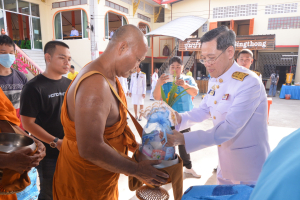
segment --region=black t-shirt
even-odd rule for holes
[[[18,110],[20,107],[20,99],[21,91],[23,87],[27,82],[27,78],[26,77],[23,73],[12,68],[11,67],[12,73],[7,76],[1,76],[0,74],[0,86],[7,97],[12,103],[14,107],[14,108]]]
[[[20,115],[36,118],[35,123],[40,126],[50,134],[63,140],[64,133],[60,118],[61,110],[62,102],[63,104],[64,95],[67,89],[71,82],[71,80],[63,77],[59,80],[53,80],[46,77],[40,74],[28,82],[24,87],[21,94],[20,111]],[[58,148],[51,148],[49,144],[44,143],[46,147],[46,158],[57,158],[59,153]]]

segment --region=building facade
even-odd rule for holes
[[[296,2],[286,3],[282,0],[246,1],[231,0],[227,1],[219,0],[185,0],[181,1],[171,0],[167,1],[153,0],[73,0],[69,1],[51,0],[0,0],[0,25],[21,49],[28,49],[32,51],[42,51],[44,44],[51,40],[59,40],[69,44],[72,57],[72,63],[78,71],[87,63],[96,58],[104,51],[115,30],[122,25],[131,24],[135,25],[146,34],[162,26],[175,19],[190,15],[206,18],[207,22],[190,36],[198,38],[211,29],[224,25],[235,31],[238,39],[247,36],[254,38],[269,35],[274,35],[274,49],[266,48],[254,42],[252,47],[255,61],[252,68],[262,73],[264,79],[268,79],[272,70],[278,70],[282,78],[280,82],[284,82],[286,72],[291,72],[295,74],[295,82],[300,82],[300,72],[297,68],[300,38],[300,4]],[[150,81],[151,67],[160,67],[176,49],[179,41],[175,38],[164,36],[148,37],[149,48],[143,69],[147,74]],[[183,56],[184,62],[189,62],[192,52],[176,52],[176,55]],[[205,69],[196,61],[195,66],[196,78],[200,67],[201,73],[205,73]],[[71,35],[72,25],[78,32],[78,36]],[[178,30],[182,29],[178,25]],[[238,41],[241,46],[242,41]]]

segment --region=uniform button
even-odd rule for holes
[[[219,79],[219,82],[222,83],[223,81],[223,79]]]
[[[214,101],[214,104],[217,104],[217,101]]]
[[[217,85],[216,88],[219,89],[219,85]]]
[[[216,119],[215,115],[213,118],[214,119]]]
[[[221,147],[221,145],[218,145],[218,147]]]

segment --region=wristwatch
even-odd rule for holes
[[[50,144],[50,147],[55,148],[57,147],[57,143],[58,139],[57,137],[53,140],[55,141],[50,142],[49,146]]]

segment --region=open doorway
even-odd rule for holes
[[[276,66],[276,71],[278,71],[279,76],[279,80],[277,85],[277,89],[280,89],[282,86],[286,81],[286,73],[289,73],[290,66]]]
[[[17,45],[22,49],[31,49],[30,33],[29,16],[19,14],[8,12],[6,12],[7,26],[8,35],[12,38],[16,45]]]

